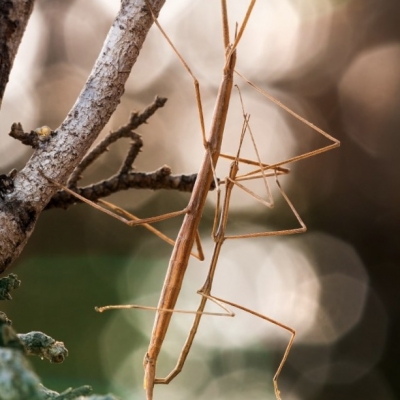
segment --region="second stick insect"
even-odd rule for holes
[[[109,210],[105,211],[131,226],[143,225],[152,230],[159,236],[174,245],[157,307],[149,307],[133,305],[106,306],[97,308],[100,312],[112,309],[133,308],[156,309],[156,315],[149,345],[144,358],[144,384],[147,400],[153,400],[154,384],[167,384],[181,371],[191,347],[202,316],[206,314],[234,316],[227,306],[233,306],[272,323],[288,331],[290,336],[286,349],[273,380],[276,399],[281,399],[278,387],[278,377],[285,362],[294,339],[295,331],[287,326],[240,305],[211,295],[212,282],[224,240],[264,236],[285,235],[304,232],[306,228],[299,215],[281,187],[277,177],[289,171],[282,166],[288,163],[304,159],[329,150],[339,146],[339,142],[334,138],[295,113],[237,73],[244,81],[294,117],[322,135],[331,142],[328,146],[278,162],[272,165],[264,164],[260,159],[250,127],[250,116],[245,113],[242,100],[243,116],[243,127],[237,154],[233,156],[221,154],[221,147],[234,81],[237,48],[257,0],[251,0],[242,22],[237,28],[233,42],[230,41],[226,0],[221,0],[225,57],[222,75],[208,136],[206,135],[199,84],[189,67],[161,27],[152,11],[150,4],[146,1],[148,10],[163,35],[169,43],[186,70],[193,78],[204,148],[204,155],[188,205],[185,209],[161,216],[143,219],[139,219],[108,203],[103,203],[123,216],[115,214]],[[174,369],[164,379],[156,376],[157,362],[173,312],[186,312],[174,309],[176,304],[194,244],[200,249],[199,258],[203,258],[198,235],[198,229],[210,186],[213,179],[218,189],[218,195],[213,232],[214,248],[206,281],[198,292],[202,297],[194,318],[193,324]],[[231,194],[234,187],[244,190],[266,206],[272,206],[272,199],[266,177],[275,176],[279,190],[299,222],[299,227],[287,230],[230,236],[225,234]],[[166,238],[147,224],[183,214],[184,219],[175,242]],[[257,157],[255,161],[240,158],[240,149],[246,131],[250,135]],[[265,201],[240,183],[250,179],[262,181],[266,188],[269,200]],[[219,157],[224,157],[232,160],[229,174],[225,181],[218,183],[215,171]],[[223,309],[223,313],[208,313],[203,311],[208,300],[215,302]],[[254,170],[241,176],[238,175],[240,163],[254,165]],[[224,201],[220,202],[219,187],[225,185]],[[80,199],[104,211],[102,207],[76,195]],[[72,191],[63,186],[66,191]]]

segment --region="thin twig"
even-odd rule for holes
[[[143,147],[143,142],[141,136],[132,130],[145,123],[161,106],[162,108],[168,99],[157,96],[152,104],[147,107],[140,113],[136,112],[131,114],[129,122],[115,131],[109,134],[92,150],[86,155],[82,161],[74,171],[68,182],[68,187],[79,195],[84,197],[89,200],[95,202],[114,193],[132,188],[139,189],[161,190],[159,189],[176,190],[186,192],[192,192],[198,174],[184,175],[171,175],[171,170],[168,166],[164,166],[153,172],[148,173],[142,172],[133,172],[133,163]],[[120,139],[130,137],[132,141],[130,148],[117,174],[107,179],[97,183],[83,187],[77,187],[76,184],[82,177],[83,171],[99,157],[103,153],[108,150],[108,146]],[[81,201],[78,198],[65,190],[61,190],[56,193],[48,204],[46,209],[55,208],[62,208],[66,209],[73,204]],[[210,190],[215,189],[215,181],[210,186]]]
[[[165,105],[167,99],[162,97],[156,96],[154,102],[147,107],[140,113],[132,113],[129,122],[114,132],[109,133],[99,144],[86,155],[75,169],[68,180],[67,186],[73,188],[82,177],[84,170],[98,158],[102,154],[108,150],[108,146],[122,138],[130,137],[133,141],[130,149],[134,148],[133,155],[131,149],[129,152],[129,160],[127,156],[121,168],[121,173],[125,173],[129,171],[134,161],[142,146],[141,136],[133,131],[146,122],[157,110]]]
[[[197,174],[185,175],[171,175],[171,171],[169,167],[165,166],[151,173],[135,172],[131,172],[127,174],[120,175],[116,175],[108,179],[89,186],[74,188],[74,191],[80,195],[94,202],[100,199],[123,190],[127,190],[132,188],[139,189],[159,190],[160,189],[175,190],[185,192],[191,192],[196,181]],[[48,204],[46,209],[57,208],[62,208],[66,209],[72,205],[81,201],[74,196],[62,189],[56,193]],[[211,183],[210,190],[215,189],[214,181]]]
[[[30,146],[35,149],[39,147],[41,142],[46,142],[52,137],[56,135],[56,132],[52,130],[47,126],[43,126],[34,130],[33,130],[28,133],[24,131],[20,123],[13,123],[11,127],[11,131],[9,132],[9,136],[13,137],[13,138],[22,142],[22,144]]]

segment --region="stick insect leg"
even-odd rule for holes
[[[147,6],[150,11],[154,22],[171,47],[185,69],[192,78],[195,91],[195,95],[199,117],[203,144],[209,155],[213,172],[214,180],[217,190],[218,188],[218,180],[215,172],[215,168],[209,148],[208,142],[206,137],[203,107],[201,98],[200,85],[198,80],[188,65],[158,21],[148,1],[146,1]],[[226,64],[230,59],[230,57],[235,50],[242,36],[245,29],[253,8],[255,4],[256,0],[251,0],[241,25],[236,35],[234,43],[230,45],[226,0],[221,0],[223,27],[223,38],[226,51]]]
[[[152,16],[154,22],[158,28],[161,33],[167,41],[171,47],[185,69],[192,78],[195,91],[195,94],[200,123],[203,142],[204,147],[208,148],[206,137],[205,129],[204,116],[201,98],[200,85],[198,80],[191,70],[189,66],[174,45],[171,40],[158,21],[148,1],[146,1],[147,6]]]
[[[278,386],[278,379],[293,344],[296,333],[294,329],[284,324],[269,317],[237,304],[206,293],[211,286],[212,277],[208,276],[208,283],[200,290],[198,292],[202,297],[199,307],[195,313],[196,315],[193,323],[176,365],[170,373],[164,378],[156,378],[154,382],[156,384],[168,384],[181,372],[188,355],[198,329],[202,315],[229,316],[233,317],[236,315],[224,306],[224,304],[237,308],[271,323],[288,331],[291,335],[282,358],[273,378],[274,389],[277,400],[281,400],[280,393]],[[228,314],[211,313],[205,312],[204,309],[208,299],[225,310]]]
[[[312,157],[318,154],[326,152],[340,146],[340,141],[335,138],[326,132],[304,118],[292,110],[276,99],[271,95],[267,92],[256,85],[247,79],[237,71],[235,71],[238,76],[243,79],[245,83],[252,87],[262,95],[274,103],[283,110],[321,135],[331,142],[331,143],[318,149],[310,151],[300,155],[292,157],[283,161],[274,164],[269,166],[268,168],[273,168],[278,167],[282,165]],[[260,170],[256,170],[246,174],[245,177],[260,172]]]
[[[232,235],[228,235],[223,238],[227,239],[233,239],[248,238],[261,237],[274,236],[287,235],[301,233],[306,232],[307,228],[305,224],[301,218],[299,214],[283,189],[276,174],[276,183],[281,194],[289,206],[300,225],[300,227],[296,228],[282,230],[276,231],[269,231],[261,232],[246,234]],[[257,200],[267,205],[264,200],[248,189],[239,183],[232,180],[232,184],[239,187],[248,193]]]
[[[189,334],[176,365],[174,369],[164,378],[154,378],[154,384],[167,384],[180,373],[185,362],[197,330],[198,326],[203,315],[229,317],[235,317],[234,313],[223,304],[227,303],[199,291],[197,292],[203,296],[197,311],[193,311],[174,309],[162,309],[155,307],[136,305],[112,305],[101,307],[97,307],[94,309],[98,312],[102,312],[117,309],[138,309],[156,311],[160,311],[172,313],[189,314],[195,314],[195,319]],[[224,312],[219,313],[215,312],[208,312],[204,311],[207,299],[213,302],[223,309]]]
[[[240,90],[236,85],[238,90],[242,109],[243,119],[244,119],[238,151],[236,155],[233,159],[232,165],[236,165],[236,169],[231,167],[231,172],[225,181],[226,185],[226,195],[224,205],[224,209],[221,216],[220,225],[224,227],[224,239],[233,239],[285,235],[301,233],[306,231],[306,227],[299,214],[281,186],[278,178],[278,174],[287,173],[280,168],[281,163],[270,166],[262,163],[260,155],[249,122],[250,117],[245,113],[243,101]],[[299,223],[301,227],[277,231],[261,232],[249,234],[233,235],[225,236],[225,230],[228,217],[228,213],[231,194],[234,185],[247,193],[252,197],[269,208],[274,208],[274,202],[268,183],[267,178],[272,171],[275,176],[275,179],[282,196],[285,200]],[[239,170],[239,161],[248,163],[248,160],[244,160],[240,158],[240,152],[246,132],[248,132],[258,161],[250,162],[250,164],[259,165],[259,178],[262,178],[265,187],[267,192],[267,200],[262,198],[252,191],[240,183],[237,174]],[[253,174],[252,178],[256,178]],[[218,234],[218,230],[215,234],[214,235]]]
[[[182,370],[185,362],[189,353],[199,326],[202,315],[224,316],[233,317],[236,315],[225,306],[223,301],[221,302],[220,300],[200,291],[196,292],[202,296],[202,298],[197,311],[194,312],[196,315],[189,333],[181,352],[177,362],[175,366],[168,375],[164,378],[156,378],[154,382],[156,384],[169,384]],[[210,313],[203,311],[208,300],[213,302],[223,309],[226,313]]]
[[[175,245],[175,241],[164,234],[152,226],[150,224],[185,214],[187,213],[187,208],[182,210],[153,217],[141,219],[109,202],[102,200],[100,200],[96,203],[84,197],[65,186],[46,176],[40,169],[39,171],[48,181],[69,193],[83,202],[104,213],[122,222],[131,227],[139,225],[144,227],[169,244],[173,246]],[[204,260],[204,254],[198,232],[197,232],[195,241],[197,253],[191,251],[191,255],[200,260]],[[107,207],[107,208],[100,206],[99,203]]]
[[[199,315],[220,316],[224,316],[233,317],[234,313],[227,308],[225,305],[217,300],[209,299],[222,308],[225,312],[206,312],[202,310],[193,311],[189,310],[175,309],[168,309],[155,307],[151,306],[137,305],[136,304],[130,305],[129,304],[123,305],[111,305],[99,307],[95,307],[96,311],[101,313],[105,311],[120,309],[137,309],[153,311],[164,312],[169,313],[190,314]],[[198,293],[206,297],[210,297],[209,296],[199,292]]]
[[[206,294],[200,291],[197,292],[203,297],[196,313],[197,314],[176,365],[172,371],[164,378],[156,378],[154,383],[159,384],[167,384],[173,380],[181,371],[183,367],[188,355],[199,325],[202,316],[209,314],[204,310],[207,300],[212,301],[224,309],[230,312],[230,316],[235,316],[235,314],[222,306],[225,304],[234,307],[251,314],[284,329],[290,333],[291,335],[279,365],[273,377],[273,382],[275,395],[277,400],[281,400],[279,387],[278,386],[278,379],[292,347],[296,333],[294,329],[284,324],[269,317],[237,304],[214,296],[210,294]],[[225,317],[228,314],[224,314]]]
[[[280,393],[278,386],[278,379],[284,365],[286,361],[293,344],[296,334],[294,329],[276,320],[240,305],[211,295],[207,296],[210,300],[217,301],[224,304],[237,308],[250,314],[260,318],[281,328],[289,332],[291,336],[285,350],[279,365],[277,369],[273,378],[273,382],[275,394],[277,400],[281,400]]]
[[[117,214],[121,214],[124,218],[130,221],[140,221],[140,218],[117,206],[112,203],[102,200],[98,200],[98,202],[104,205],[108,208],[112,210]],[[148,223],[143,223],[141,225],[169,244],[173,246],[175,245],[175,241],[164,234],[158,230]],[[204,254],[200,238],[198,230],[196,231],[195,242],[197,253],[192,252],[191,255],[203,262],[204,258]]]

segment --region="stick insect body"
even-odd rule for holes
[[[233,306],[274,324],[288,331],[291,335],[282,359],[273,379],[276,398],[281,399],[277,381],[295,337],[295,331],[286,325],[232,302],[211,295],[212,284],[222,246],[225,240],[265,236],[286,235],[304,232],[306,228],[302,220],[280,185],[277,176],[289,172],[283,165],[327,151],[339,146],[339,142],[334,138],[295,113],[237,73],[247,83],[284,110],[316,131],[332,142],[326,146],[271,165],[262,164],[249,123],[250,117],[245,113],[242,100],[240,95],[243,112],[243,124],[238,153],[234,156],[225,155],[220,153],[226,119],[233,86],[236,58],[236,49],[249,19],[256,0],[251,0],[243,21],[237,31],[234,42],[230,44],[226,0],[221,0],[225,54],[225,63],[217,97],[208,138],[206,138],[199,85],[197,80],[158,22],[151,9],[150,4],[146,1],[155,23],[169,43],[187,71],[193,78],[203,140],[205,151],[194,188],[187,207],[183,210],[151,218],[139,219],[109,203],[98,201],[115,212],[105,209],[76,194],[68,188],[60,185],[63,189],[74,194],[80,199],[132,226],[142,225],[156,233],[160,237],[174,246],[157,308],[132,305],[108,306],[97,308],[100,312],[111,309],[132,308],[151,309],[157,311],[149,345],[144,360],[145,377],[144,382],[147,400],[152,400],[154,384],[168,384],[182,369],[196,334],[202,315],[220,315],[231,316],[235,315],[225,306]],[[214,178],[218,191],[217,203],[213,229],[214,249],[206,281],[198,292],[202,297],[197,311],[189,312],[195,314],[194,322],[175,366],[166,378],[156,378],[156,364],[173,312],[186,312],[175,308],[194,243],[200,252],[197,258],[204,259],[198,234],[198,229],[210,185]],[[249,234],[226,235],[226,229],[231,192],[235,186],[247,192],[257,200],[269,207],[274,206],[266,177],[275,176],[278,188],[301,226],[293,229],[270,232],[261,232]],[[184,219],[175,243],[164,236],[148,224],[184,214]],[[232,160],[229,176],[225,180],[225,195],[221,206],[219,187],[216,176],[215,169],[220,156]],[[245,133],[249,132],[257,157],[257,162],[240,158],[240,150]],[[248,189],[240,182],[252,179],[262,179],[266,188],[268,200],[264,200]],[[226,312],[223,313],[211,313],[203,311],[208,300],[215,302]],[[242,162],[257,167],[252,171],[238,177],[239,166]]]
[[[205,153],[189,203],[186,209],[186,214],[177,238],[171,257],[159,301],[149,347],[144,359],[144,365],[145,373],[144,384],[148,400],[152,400],[154,383],[168,383],[181,369],[179,361],[177,366],[166,379],[156,379],[156,364],[172,315],[171,311],[160,311],[164,310],[173,310],[176,304],[190,256],[190,252],[193,246],[194,239],[193,235],[188,235],[188,232],[197,232],[202,215],[209,188],[214,176],[215,168],[219,157],[228,109],[233,85],[233,77],[236,60],[236,49],[241,33],[237,36],[236,42],[230,46],[227,23],[226,5],[223,1],[224,39],[226,47],[226,57],[222,80],[219,89],[215,105],[209,136],[206,141],[204,136]],[[250,15],[248,12],[239,32],[243,32],[243,30]],[[197,98],[200,102],[200,94],[197,87]],[[199,110],[202,121],[201,104],[199,102]],[[191,341],[184,346],[190,348]],[[199,319],[201,314],[196,314]]]

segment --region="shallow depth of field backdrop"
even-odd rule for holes
[[[400,134],[400,3],[395,0],[309,0],[300,2],[285,0],[259,0],[238,52],[238,71],[341,141],[341,148],[291,166],[291,173],[280,180],[308,227],[308,233],[291,237],[248,239],[224,243],[213,294],[262,312],[296,329],[299,334],[279,381],[284,400],[338,399],[389,400],[398,398],[399,320]],[[112,311],[102,314],[95,313],[94,306],[124,303],[156,305],[171,248],[139,226],[132,229],[84,204],[65,210],[44,211],[30,241],[18,262],[10,269],[22,279],[22,285],[4,309],[18,331],[41,330],[64,342],[71,353],[62,366],[31,360],[46,386],[59,390],[83,384],[92,384],[96,392],[112,391],[124,399],[143,399],[142,364],[155,314],[150,311]],[[27,131],[46,124],[55,129],[71,108],[86,79],[119,6],[118,0],[38,0],[17,58],[1,111],[0,172],[23,166],[31,152],[6,134],[12,123],[20,121]],[[183,373],[168,386],[156,386],[155,399],[274,399],[271,379],[290,336],[284,331],[238,311],[236,319],[204,317]],[[153,27],[130,77],[123,100],[107,127],[109,131],[127,122],[130,111],[143,109],[157,94],[169,98],[167,105],[137,131],[143,135],[144,149],[135,163],[137,170],[151,171],[167,163],[175,173],[196,173],[203,153],[191,80],[157,29]],[[219,2],[172,0],[163,8],[159,19],[201,83],[207,127],[220,79],[223,57]],[[269,163],[325,145],[325,141],[288,117],[238,79],[264,163]],[[238,192],[232,200],[229,229],[235,233],[292,227],[296,222],[275,189],[276,207],[272,211],[257,205]],[[130,190],[110,199],[139,216],[149,216],[183,208],[190,195],[162,191],[153,193]],[[200,299],[195,293],[204,281],[212,246],[210,235],[215,197],[212,192],[201,226],[207,261],[190,263],[178,307],[193,310]],[[188,316],[174,316],[158,369],[163,376],[174,366],[192,318]],[[94,182],[115,172],[127,146],[127,141],[111,148],[109,153],[85,175],[85,182]],[[238,96],[235,90],[223,147],[226,152],[236,151],[242,120]],[[231,1],[231,32],[245,9],[236,1]],[[176,235],[181,219],[156,225],[169,234]],[[224,178],[228,164],[222,162],[217,174]]]

